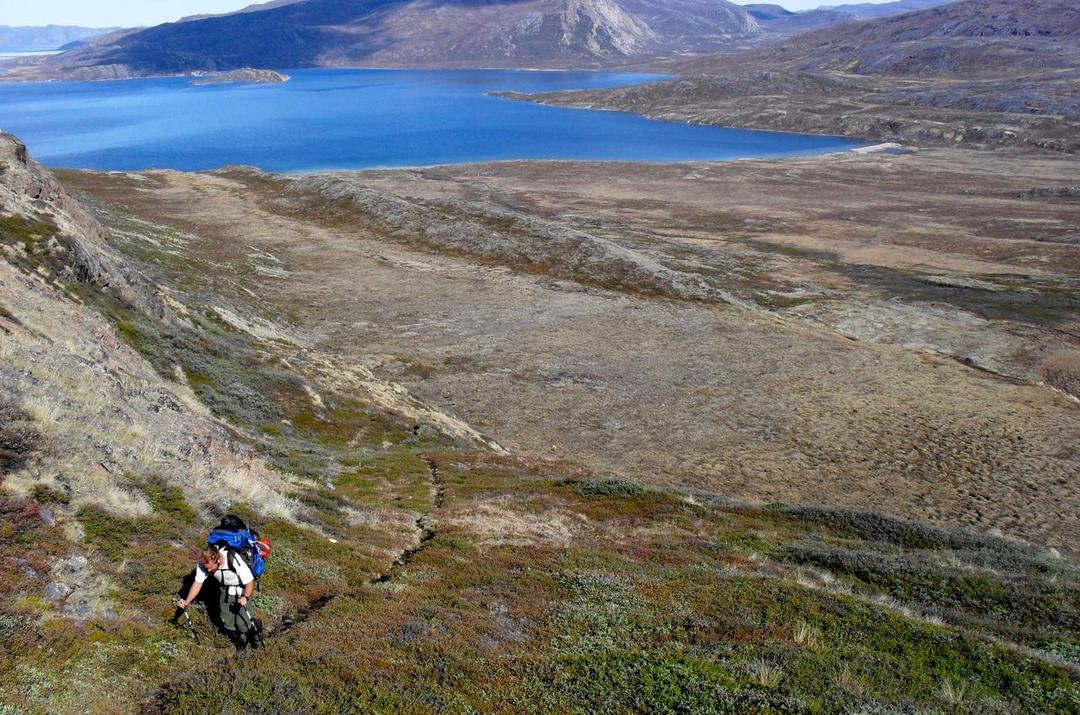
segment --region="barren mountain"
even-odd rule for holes
[[[686,0],[667,4],[652,0],[310,0],[241,13],[165,25],[126,34],[48,60],[36,70],[37,76],[130,76],[250,67],[272,69],[321,66],[589,66],[622,62],[674,52],[716,49],[761,32],[757,24],[744,10],[726,1]]]
[[[860,20],[881,18],[933,8],[948,4],[956,0],[895,0],[894,2],[878,3],[868,3],[832,6],[822,6],[817,10],[842,12]]]

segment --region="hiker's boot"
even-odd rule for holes
[[[256,617],[251,619],[251,626],[246,635],[248,644],[251,649],[257,649],[263,646],[263,632],[264,628],[261,619]]]

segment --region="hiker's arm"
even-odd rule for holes
[[[249,602],[254,589],[255,584],[253,580],[244,586],[243,592],[241,598],[244,599],[243,605],[245,605]]]
[[[193,582],[186,597],[177,603],[178,607],[185,609],[197,596],[201,590],[203,584],[199,582]]]

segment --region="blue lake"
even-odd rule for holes
[[[567,159],[649,161],[716,160],[842,151],[861,144],[849,139],[685,125],[644,119],[630,114],[543,106],[486,95],[500,90],[529,92],[623,86],[658,79],[655,75],[577,72],[358,70],[294,70],[290,83],[193,86],[189,77],[104,82],[0,84],[0,128],[23,138],[36,158],[49,166],[109,170],[136,170],[154,167],[195,171],[242,163],[277,172],[425,165],[512,159]]]

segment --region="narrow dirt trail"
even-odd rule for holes
[[[431,524],[431,515],[444,506],[446,497],[446,486],[437,463],[433,458],[425,457],[424,460],[430,470],[433,501],[431,510],[416,519],[416,528],[420,538],[417,545],[402,552],[388,571],[374,579],[371,583],[378,584],[386,583],[393,580],[400,571],[406,567],[421,553],[426,549],[438,535]]]
[[[431,515],[444,506],[446,497],[446,487],[436,460],[430,457],[422,457],[423,461],[427,464],[430,474],[430,488],[432,496],[432,505],[430,510],[415,519],[415,528],[419,536],[417,544],[400,552],[387,571],[372,578],[368,583],[375,584],[383,584],[391,581],[421,553],[425,550],[436,537],[437,533],[431,525]],[[288,617],[278,626],[267,631],[268,636],[282,635],[298,624],[303,622],[336,600],[337,595],[326,595],[313,602],[307,607],[298,611],[295,615]]]

